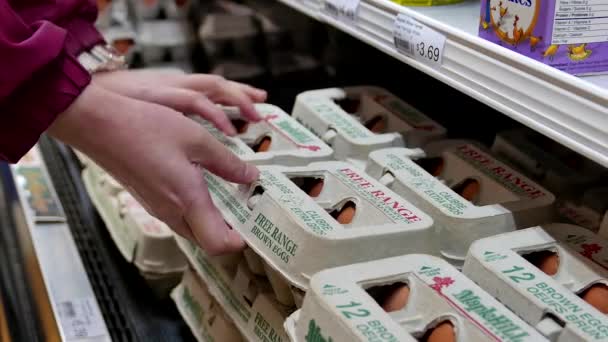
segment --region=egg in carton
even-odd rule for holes
[[[297,96],[293,111],[293,116],[320,137],[334,149],[337,159],[356,163],[360,166],[367,160],[368,154],[376,149],[392,147],[419,147],[431,141],[442,138],[446,132],[444,128],[419,111],[382,88],[366,86],[358,87],[335,88],[307,91]]]
[[[463,271],[466,275],[552,341],[594,341],[608,339],[608,277],[606,253],[608,242],[599,238],[584,228],[565,224],[550,224],[507,233],[479,240],[472,245],[467,256]]]
[[[195,271],[189,268],[184,274],[180,284],[172,291],[171,296],[180,314],[188,326],[198,342],[211,342],[215,341],[238,342],[244,341],[238,330],[218,303],[211,295],[206,287],[199,278]]]
[[[319,272],[312,277],[302,308],[290,316],[284,324],[293,342],[308,341],[425,341],[434,342],[469,341],[548,341],[534,329],[451,265],[440,258],[418,253],[335,268]]]
[[[424,149],[393,148],[376,151],[371,153],[366,171],[371,175],[400,195],[410,200],[434,218],[442,256],[456,266],[461,267],[470,244],[480,238],[548,222],[554,217],[553,206],[554,196],[536,183],[493,157],[487,150],[472,142],[460,140],[444,140],[428,144]]]
[[[142,275],[161,296],[165,294],[175,285],[188,263],[177,245],[172,231],[169,227],[149,214],[132,195],[125,191],[121,184],[94,164],[88,166],[83,172],[83,180],[91,199],[98,211],[123,257],[136,266]],[[95,178],[96,167],[99,175]]]
[[[125,25],[114,25],[102,30],[101,32],[106,42],[112,46],[118,52],[124,56],[127,63],[130,63],[133,59],[136,49],[137,51],[136,42],[136,34],[134,30],[130,27]]]
[[[260,165],[274,164],[279,165],[306,165],[312,162],[333,159],[333,150],[317,137],[278,107],[267,104],[256,104],[255,107],[262,118],[261,122],[251,123],[240,118],[238,110],[231,108],[223,107],[232,121],[237,131],[236,137],[227,137],[211,123],[197,116],[190,117],[204,126],[209,132],[229,149],[243,160]]]
[[[575,224],[588,229],[594,232],[599,232],[603,221],[608,213],[608,187],[592,188],[584,192],[582,196],[578,198],[571,196],[558,201],[557,208],[560,216]],[[605,232],[602,232],[606,237]]]
[[[560,195],[575,192],[582,187],[586,187],[598,181],[607,174],[603,167],[536,132],[526,128],[504,131],[497,135],[492,147],[492,151],[501,158],[511,163],[522,170],[528,175],[542,184],[555,193]]]
[[[168,58],[170,61],[182,61],[190,58],[191,49],[194,43],[194,36],[187,22],[175,20],[154,20],[152,21],[144,21],[139,23],[137,31],[138,35],[137,42],[142,59],[145,64],[152,64],[160,62]]]
[[[294,301],[282,302],[289,306],[301,299],[300,291],[306,291],[311,275],[326,268],[414,252],[437,253],[438,249],[433,229],[433,219],[404,199],[363,172],[344,162],[317,162],[305,167],[260,166],[260,178],[250,186],[236,186],[208,173],[204,174],[214,202],[230,225],[240,232],[251,249],[262,258],[267,267],[266,271],[279,300],[288,297],[286,290],[296,294]],[[311,258],[310,255],[322,255],[322,258]],[[277,273],[269,275],[269,269]]]
[[[234,323],[246,340],[251,341],[288,341],[287,335],[282,325],[284,321],[295,308],[278,303],[275,295],[272,291],[271,286],[264,274],[256,274],[250,270],[243,254],[239,253],[223,256],[209,256],[201,249],[186,239],[178,238],[178,244],[188,258],[190,263],[206,285],[211,295],[219,304]]]

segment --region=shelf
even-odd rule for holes
[[[355,21],[339,20],[322,11],[324,0],[278,0],[305,14],[337,28],[390,55],[415,68],[420,70],[559,142],[603,165],[608,167],[608,75],[577,77],[565,73],[483,39],[477,36],[480,1],[467,1],[461,4],[435,7],[403,7],[386,0],[360,0]],[[393,41],[393,23],[399,12],[409,16],[446,36],[442,67],[435,68],[400,53],[395,47]]]

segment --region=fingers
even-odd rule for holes
[[[184,76],[184,80],[181,86],[204,93],[211,101],[230,106],[235,106],[239,108],[243,117],[251,121],[257,122],[262,119],[253,106],[253,102],[260,102],[266,98],[266,92],[240,83],[229,81],[219,76],[211,75],[206,75],[194,74],[192,75]]]
[[[210,255],[215,255],[239,251],[245,247],[245,243],[238,232],[234,231],[226,224],[218,210],[213,203],[211,198],[205,185],[203,184],[192,201],[184,216],[184,221],[186,222],[199,245]]]

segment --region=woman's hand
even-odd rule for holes
[[[233,135],[237,132],[224,113],[214,103],[238,107],[245,118],[251,121],[259,121],[260,117],[253,107],[253,102],[265,102],[267,95],[265,91],[243,84],[227,80],[219,76],[214,75],[196,74],[187,75],[179,72],[147,70],[129,70],[106,73],[99,73],[94,76],[93,83],[114,92],[133,98],[166,106],[183,113],[199,115],[212,123],[227,135]]]
[[[138,100],[107,90],[96,81],[87,87],[78,99],[63,113],[56,120],[48,131],[53,136],[75,147],[85,153],[123,184],[142,204],[152,214],[166,223],[180,235],[197,241],[211,255],[238,250],[245,244],[239,234],[229,228],[212,202],[202,172],[205,169],[229,181],[239,183],[249,183],[258,178],[258,168],[242,161],[215,139],[202,127],[175,110],[158,104]],[[122,92],[134,91],[126,85]],[[181,82],[187,79],[174,78],[173,82]],[[216,96],[223,97],[211,91],[208,96]],[[169,88],[163,91],[171,92],[178,88]],[[209,115],[206,111],[201,110],[200,115]],[[153,96],[144,92],[140,97]],[[166,102],[172,97],[167,94]],[[249,107],[251,103],[241,105]]]

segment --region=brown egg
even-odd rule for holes
[[[581,295],[583,299],[604,314],[608,314],[608,287],[604,284],[594,284]]]
[[[354,203],[349,201],[341,208],[339,212],[335,211],[332,216],[334,216],[339,223],[343,224],[347,224],[351,223],[355,215],[356,211],[356,207]]]
[[[410,290],[407,284],[402,283],[398,283],[395,287],[391,288],[387,291],[388,293],[384,299],[381,305],[383,309],[387,312],[391,312],[395,311],[400,310],[405,307],[407,303],[409,298]]]
[[[535,252],[523,255],[524,258],[548,275],[552,276],[556,274],[559,268],[559,257],[557,253],[553,251],[547,250]]]
[[[324,180],[322,179],[314,179],[314,180],[309,187],[307,192],[309,196],[314,197],[318,197],[322,191],[322,190],[324,186]]]
[[[255,146],[254,149],[255,152],[265,152],[269,150],[271,145],[272,140],[271,139],[270,137],[266,136],[260,142],[260,143]]]
[[[366,122],[365,127],[369,129],[371,131],[375,133],[380,133],[384,131],[386,127],[386,123],[385,119],[381,116],[379,116],[379,115]]]
[[[426,339],[423,339],[423,341],[430,342],[452,342],[456,341],[456,339],[454,327],[451,322],[447,321],[442,322],[434,328],[432,330]]]
[[[249,122],[240,119],[236,119],[231,121],[232,124],[235,128],[238,134],[241,134],[246,132],[249,126]]]
[[[416,160],[417,163],[424,169],[432,175],[436,177],[440,176],[442,174],[444,167],[444,163],[443,158],[439,157],[435,157],[433,158],[424,158]]]
[[[129,50],[134,44],[134,41],[131,39],[118,39],[113,41],[113,46],[116,50],[122,54],[126,54]]]
[[[474,179],[468,178],[457,186],[453,190],[459,194],[464,198],[469,201],[473,201],[477,196],[480,190],[480,183]]]

